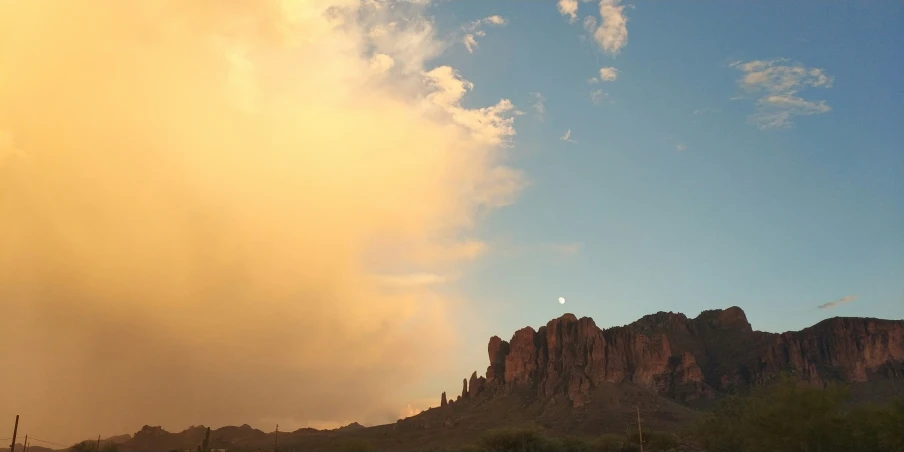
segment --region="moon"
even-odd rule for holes
[[[560,304],[564,304],[566,300],[565,299],[564,297],[560,297],[559,296],[558,301]]]

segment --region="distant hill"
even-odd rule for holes
[[[49,448],[38,445],[33,445],[29,444],[28,449],[29,452],[51,452],[54,450]],[[23,452],[24,450],[23,444],[17,442],[14,447],[14,452]]]
[[[483,377],[474,372],[462,382],[462,391],[453,399],[442,393],[437,407],[392,424],[368,427],[355,423],[333,430],[302,429],[279,434],[280,452],[311,450],[335,450],[363,441],[381,451],[438,449],[475,443],[487,430],[503,427],[535,427],[552,433],[595,436],[604,433],[623,433],[634,425],[639,408],[645,429],[671,432],[688,424],[709,404],[727,394],[745,392],[754,386],[766,384],[784,371],[818,387],[830,382],[848,383],[859,400],[883,400],[904,394],[904,321],[863,318],[832,318],[800,331],[777,334],[753,330],[741,308],[705,311],[693,319],[679,313],[656,312],[626,326],[599,329],[592,319],[566,314],[535,330],[531,326],[518,330],[508,342],[494,336],[488,342],[489,365]],[[138,433],[116,437],[122,452],[162,452],[195,448],[202,442],[206,428],[200,425],[174,434],[157,427],[145,426]],[[211,430],[211,448],[235,451],[272,451],[274,435],[244,425]]]

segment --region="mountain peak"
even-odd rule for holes
[[[803,331],[781,334],[754,332],[741,307],[733,306],[723,309],[705,310],[692,320],[680,313],[660,312],[646,316],[624,327],[599,329],[590,317],[579,318],[568,312],[536,330],[529,326],[516,331],[508,343],[497,336],[491,337],[488,344],[489,365],[485,379],[474,374],[463,382],[462,400],[527,389],[541,399],[563,395],[576,407],[587,403],[592,389],[603,384],[629,382],[680,402],[687,403],[763,383],[788,369],[805,380],[819,384],[838,375],[845,382],[864,381],[889,375],[904,375],[904,322],[870,319],[829,319]]]

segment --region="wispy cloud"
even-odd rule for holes
[[[566,242],[562,243],[547,243],[540,245],[540,249],[547,251],[557,256],[562,257],[573,256],[578,254],[582,251],[584,244],[580,242]]]
[[[388,275],[381,275],[377,276],[378,282],[384,286],[399,287],[406,287],[429,286],[443,284],[456,280],[457,276],[444,275],[433,273],[408,273],[410,274]]]
[[[572,138],[572,133],[571,129],[568,129],[563,136],[560,137],[560,140],[573,143],[577,143],[578,142],[573,139]]]
[[[599,77],[593,77],[588,81],[592,84],[597,84],[601,82],[606,82],[615,81],[618,76],[618,69],[614,67],[604,67],[599,70]]]
[[[542,93],[536,92],[530,93],[534,98],[534,103],[530,106],[535,112],[538,119],[543,120],[545,117],[546,110],[545,103],[545,98]]]
[[[691,112],[695,115],[699,115],[714,114],[721,113],[721,108],[699,108],[701,109],[696,109]]]
[[[840,299],[817,306],[818,309],[829,309],[834,308],[842,304],[848,303],[856,300],[859,297],[856,295],[848,295]]]
[[[471,53],[479,46],[476,40],[476,36],[484,36],[486,32],[478,31],[474,33],[465,34],[462,39],[462,42],[465,46],[468,52]]]
[[[574,241],[550,241],[528,244],[503,243],[493,246],[494,252],[507,257],[522,257],[528,255],[548,257],[559,259],[567,259],[578,255],[584,250],[585,246],[584,242]]]
[[[469,53],[473,53],[478,47],[477,37],[482,37],[486,35],[486,32],[482,28],[486,26],[502,26],[507,23],[506,19],[498,15],[493,15],[481,19],[470,22],[461,28],[467,33],[462,37],[462,41]]]
[[[828,88],[832,86],[833,78],[825,73],[824,69],[807,67],[799,63],[788,63],[787,58],[769,61],[757,60],[746,62],[737,61],[728,65],[744,73],[737,83],[749,94],[757,97],[755,111],[750,117],[751,122],[761,129],[780,129],[792,127],[794,116],[804,116],[827,113],[832,110],[824,100],[808,101],[797,95],[800,91],[810,87]]]
[[[678,152],[684,151],[687,149],[687,145],[683,144],[684,143],[680,143],[676,145],[675,148]]]
[[[493,15],[487,17],[470,22],[462,27],[466,31],[474,31],[484,26],[489,25],[495,25],[499,26],[507,24],[507,20],[499,15]]]
[[[595,104],[600,104],[607,96],[607,95],[602,89],[599,89],[592,91],[590,97],[591,97],[591,101]]]
[[[557,4],[557,8],[559,12],[563,16],[568,16],[570,25],[577,21],[578,1],[576,0],[559,0]]]

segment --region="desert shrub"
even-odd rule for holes
[[[674,435],[668,433],[652,431],[644,431],[642,436],[644,448],[645,451],[655,451],[653,452],[666,451],[678,447],[679,443],[678,438]],[[637,431],[632,431],[627,434],[627,442],[632,445],[639,445],[639,435]]]
[[[452,450],[448,450],[445,452],[482,452],[485,450],[484,449],[478,446],[474,445],[468,445]]]
[[[904,399],[898,399],[886,406],[862,406],[851,410],[846,417],[845,422],[846,436],[845,440],[850,452],[869,451],[904,451]]]
[[[365,440],[361,439],[351,439],[344,441],[337,445],[337,450],[340,452],[375,452],[376,448],[369,442]]]
[[[639,451],[639,447],[635,444],[631,444],[627,437],[623,435],[605,434],[599,437],[595,442],[596,450],[602,452],[632,452]]]
[[[536,430],[528,429],[506,429],[502,430],[489,431],[482,439],[481,446],[487,452],[558,452],[558,444],[546,437],[543,433]]]
[[[97,441],[86,440],[78,443],[70,447],[70,452],[95,452],[97,449]],[[118,448],[117,444],[110,442],[104,442],[102,441],[99,447],[99,452],[117,452]]]
[[[811,451],[832,452],[901,452],[904,439],[904,407],[901,402],[885,407],[860,407],[849,410],[845,405],[849,394],[842,386],[831,386],[821,389],[808,385],[801,385],[786,376],[775,384],[757,389],[747,396],[731,396],[721,401],[712,412],[703,416],[691,427],[688,437],[694,438],[705,450],[713,452],[752,452],[766,450],[778,452],[807,452]]]
[[[569,436],[549,441],[553,447],[554,445],[554,450],[561,452],[595,452],[596,448],[594,443],[586,439],[578,437]]]

